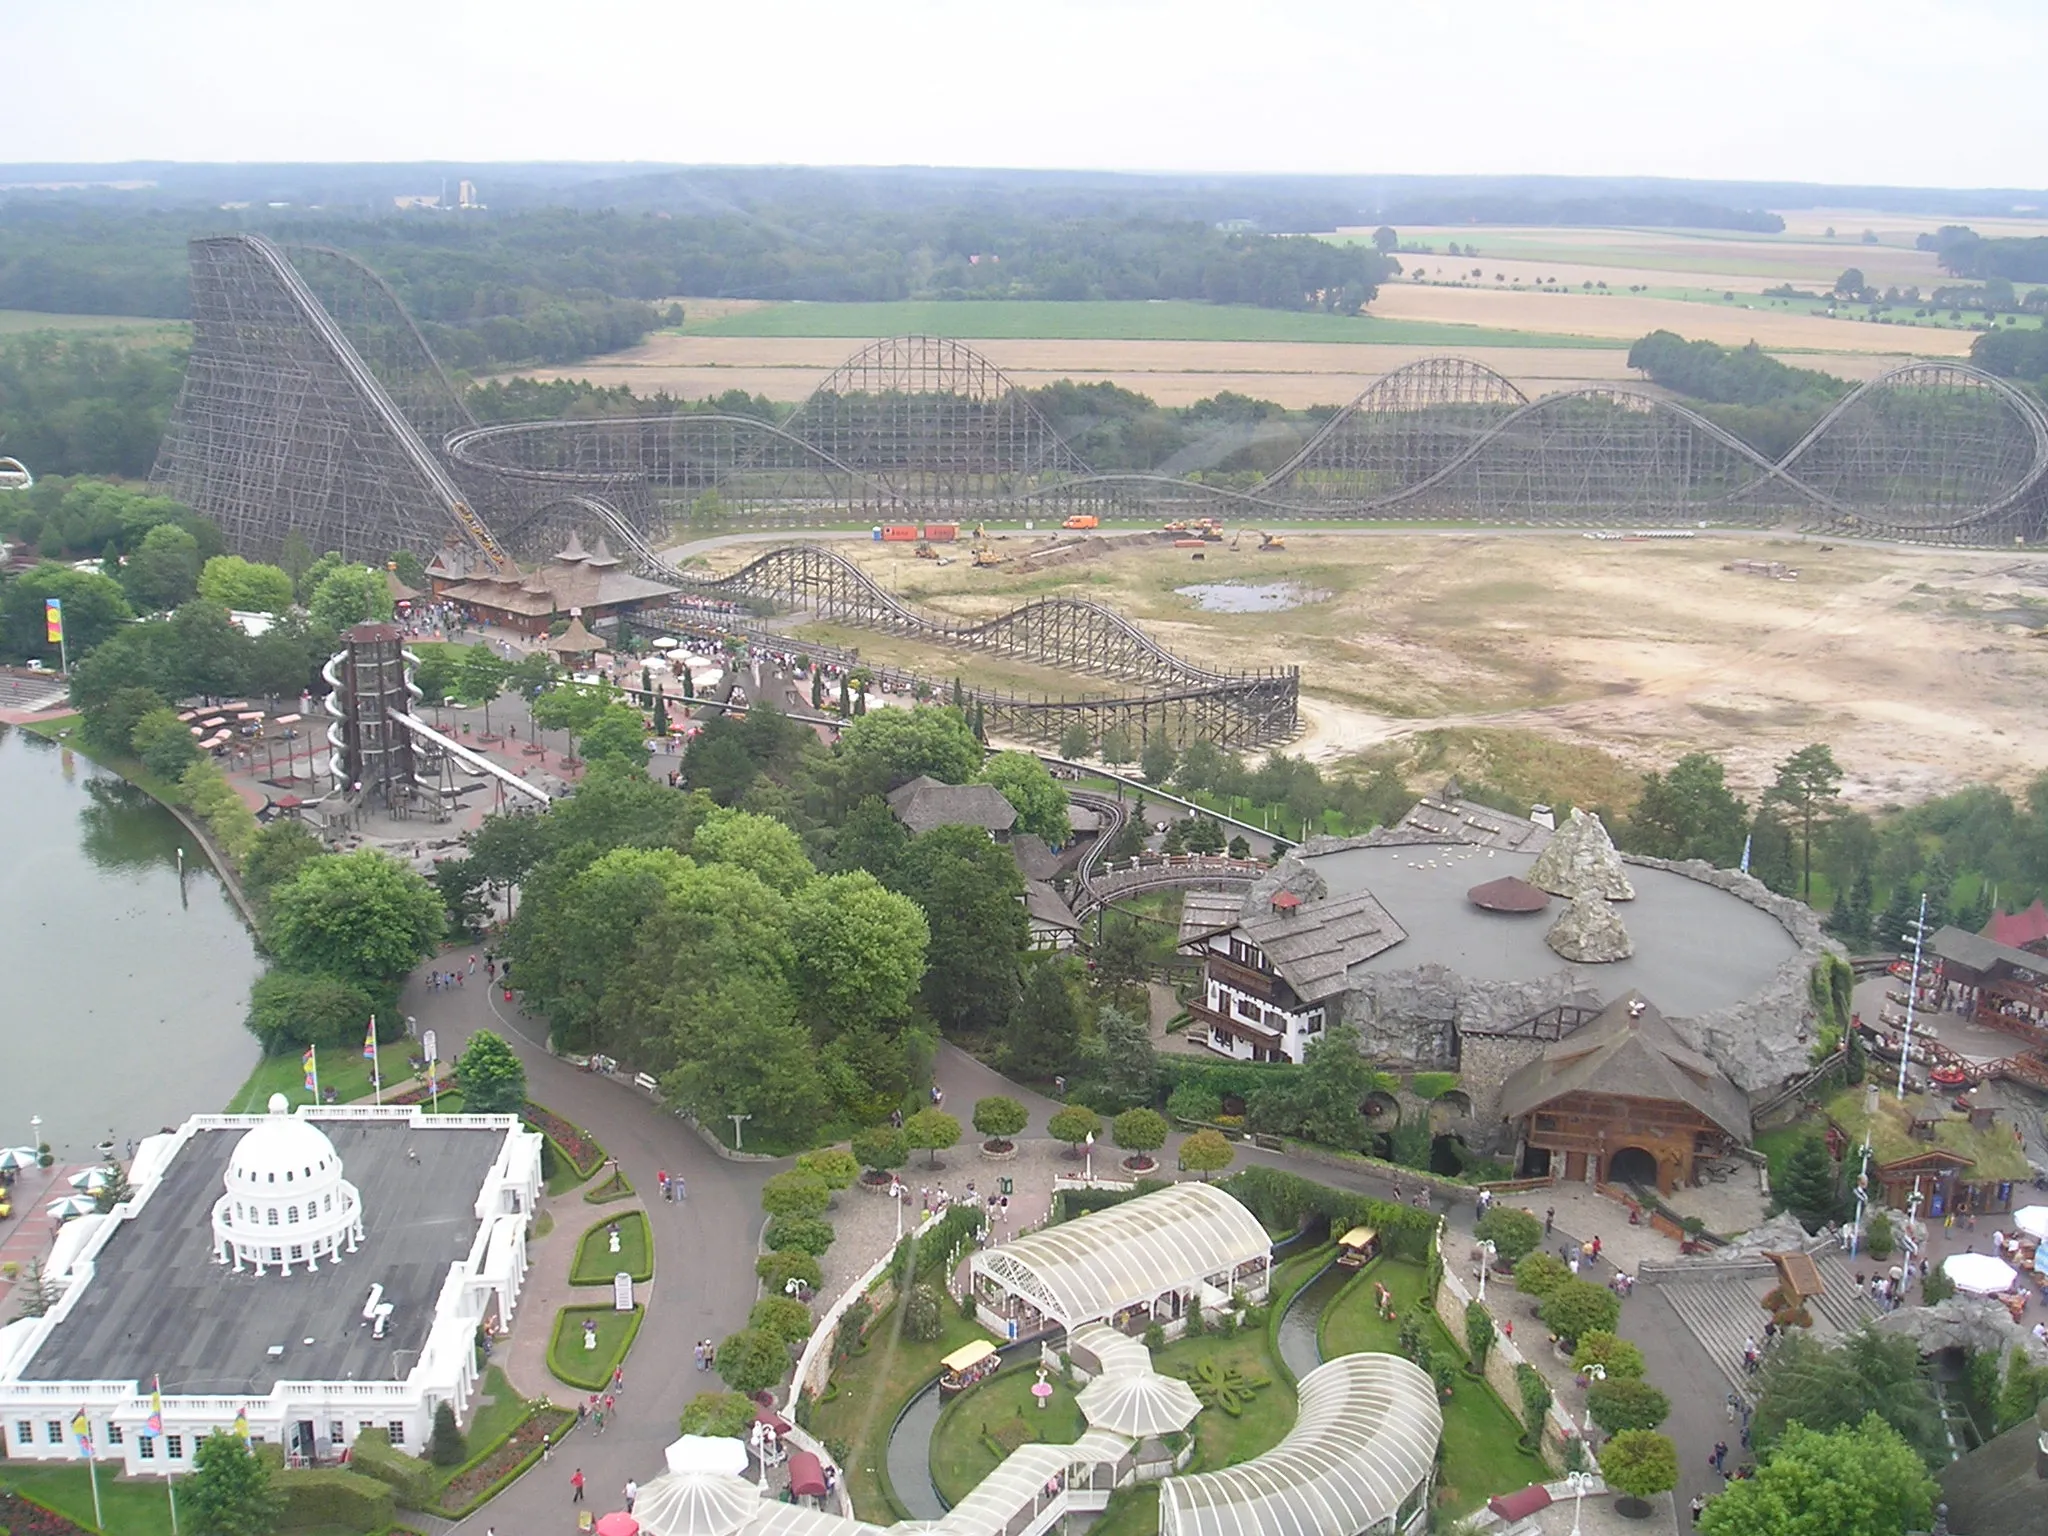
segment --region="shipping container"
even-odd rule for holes
[[[887,542],[914,542],[920,537],[917,525],[892,525],[883,527],[881,538]]]
[[[930,542],[951,542],[957,540],[959,530],[957,524],[946,523],[924,524],[923,537]]]

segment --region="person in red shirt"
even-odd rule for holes
[[[572,1493],[572,1503],[580,1503],[584,1501],[585,1483],[585,1478],[582,1470],[579,1466],[574,1472],[571,1479]]]

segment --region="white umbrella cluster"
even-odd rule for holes
[[[2039,1240],[2048,1241],[2048,1206],[2033,1205],[2021,1208],[2014,1213],[2014,1223],[2018,1230]]]
[[[1958,1290],[1971,1294],[1986,1296],[2000,1294],[2011,1290],[2018,1278],[2018,1273],[2010,1264],[1987,1254],[1962,1253],[1949,1256],[1943,1262],[1941,1268]]]
[[[46,1209],[48,1214],[61,1220],[97,1213],[99,1209],[96,1199],[73,1194],[50,1202]]]
[[[17,1171],[37,1166],[40,1160],[38,1150],[32,1147],[9,1147],[0,1149],[0,1170]]]

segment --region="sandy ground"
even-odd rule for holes
[[[1966,356],[1975,333],[1935,328],[1888,326],[1866,321],[1826,318],[1793,311],[1714,305],[1620,293],[1592,294],[1397,283],[1385,285],[1370,310],[1381,318],[1432,321],[1633,341],[1657,328],[1738,347],[1753,340],[1768,349]],[[1831,359],[1808,360],[1811,365],[1831,367]]]
[[[1163,406],[1181,406],[1231,390],[1296,408],[1348,402],[1386,373],[1417,359],[1451,351],[1494,367],[1532,397],[1588,385],[1642,382],[1626,367],[1626,350],[1301,343],[966,339],[1020,385],[1030,388],[1061,379],[1104,379],[1147,395]],[[736,388],[783,402],[804,399],[864,343],[843,338],[751,338],[660,335],[637,347],[565,368],[533,370],[536,378],[583,378],[607,387],[624,384],[643,395],[662,391],[691,400]],[[1823,367],[1845,378],[1867,379],[1902,359],[1871,352],[1834,354],[1819,360],[1805,354],[1786,354],[1795,365]],[[1864,326],[1879,331],[1894,348],[1927,333]],[[1542,308],[1568,301],[1524,295],[1526,302]],[[1673,303],[1672,307],[1711,316],[1711,307]]]
[[[1847,794],[1866,807],[1902,803],[1987,779],[2017,789],[2048,761],[2048,721],[2036,707],[2048,677],[2048,645],[2029,632],[2048,622],[2048,561],[2022,555],[1811,542],[1773,534],[1718,534],[1687,542],[1593,542],[1577,536],[1417,533],[1291,535],[1284,556],[1214,550],[1200,567],[1167,548],[1125,545],[1082,565],[1031,575],[931,566],[895,548],[854,543],[845,547],[904,597],[959,613],[991,614],[1053,587],[1117,605],[1181,653],[1241,666],[1300,665],[1308,729],[1292,749],[1326,762],[1439,725],[1503,729],[1606,753],[1631,774],[1665,766],[1690,749],[1722,755],[1737,786],[1753,794],[1787,753],[1814,740],[1830,743],[1848,775]],[[1236,616],[1201,612],[1176,587],[1214,581],[1299,584],[1313,599],[1286,612]],[[1798,582],[1774,581],[1723,569],[1735,558],[1779,559],[1800,569]]]

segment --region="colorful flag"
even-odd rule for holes
[[[236,1436],[247,1441],[249,1434],[249,1426],[246,1414],[246,1407],[238,1409],[237,1417],[234,1422],[233,1431]]]
[[[373,1062],[377,1061],[377,1053],[375,1035],[375,1021],[372,1015],[367,1026],[362,1054],[364,1058]]]
[[[64,636],[61,599],[48,597],[45,601],[46,617],[47,643],[55,645],[63,642]]]
[[[93,1446],[90,1423],[82,1407],[70,1424],[77,1441],[79,1454],[83,1457],[90,1459],[93,1453]]]
[[[153,1388],[151,1398],[151,1411],[146,1422],[146,1432],[152,1435],[161,1435],[163,1431],[163,1412],[160,1385],[160,1376],[153,1378]]]
[[[305,1087],[308,1092],[317,1092],[317,1069],[316,1046],[309,1044],[303,1053],[302,1060]]]

